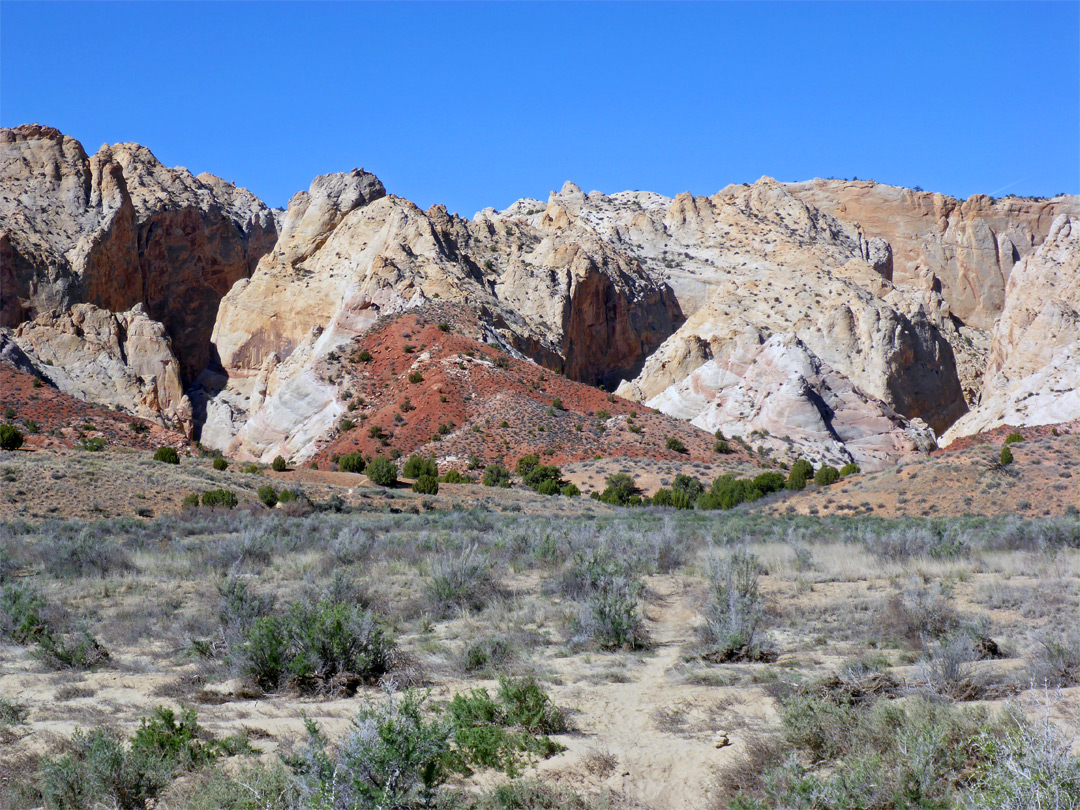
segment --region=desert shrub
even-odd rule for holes
[[[338,470],[344,472],[363,473],[365,468],[365,461],[363,455],[359,452],[355,452],[343,455],[338,460]]]
[[[786,484],[787,489],[791,491],[800,491],[805,489],[806,482],[812,478],[814,474],[813,466],[810,462],[804,459],[799,459],[791,467]]]
[[[363,349],[356,355],[357,361],[367,363],[365,362],[370,362],[373,358],[371,353],[367,349]]]
[[[412,372],[408,374],[408,381],[412,384],[417,384],[423,381],[423,376],[421,372],[417,370]]]
[[[467,642],[463,647],[459,657],[459,667],[465,672],[471,674],[486,672],[499,669],[511,662],[517,656],[517,649],[512,639],[504,635],[490,635]]]
[[[760,474],[753,479],[752,483],[754,488],[765,494],[782,491],[785,487],[786,481],[785,477],[780,473],[772,471],[768,471]]]
[[[433,458],[426,458],[416,455],[412,455],[404,464],[402,470],[402,476],[406,478],[416,479],[422,476],[438,477],[438,472],[437,464]]]
[[[201,501],[204,507],[223,507],[227,509],[231,509],[238,505],[238,499],[234,492],[224,489],[206,490],[202,495]]]
[[[356,423],[353,419],[347,418],[342,418],[338,424],[338,430],[342,433],[346,433],[352,430],[356,427]]]
[[[296,602],[282,615],[260,617],[253,622],[246,636],[242,651],[246,673],[259,688],[272,692],[290,683],[309,693],[337,686],[346,691],[354,691],[359,682],[372,682],[389,670],[394,650],[392,641],[384,634],[373,615],[354,605],[321,601],[314,604]],[[340,684],[331,683],[340,676]]]
[[[445,616],[454,608],[481,609],[496,591],[492,572],[492,563],[489,556],[473,544],[456,553],[444,552],[433,560],[430,575],[426,583],[427,601],[438,616]]]
[[[229,465],[227,460],[222,456],[219,455],[214,457],[212,464],[214,470],[223,471],[227,469]]]
[[[519,462],[519,475],[522,475],[524,484],[543,495],[558,495],[565,483],[562,479],[561,467],[553,465],[544,465],[536,464],[530,465],[526,473],[520,473],[521,464]]]
[[[50,633],[39,638],[37,655],[53,668],[62,669],[90,670],[110,660],[110,655],[104,646],[86,628],[79,628],[69,633]]]
[[[1032,655],[1031,667],[1032,677],[1036,685],[1055,687],[1069,687],[1080,683],[1080,636],[1075,633],[1054,635],[1047,633],[1042,636]]]
[[[531,453],[523,456],[519,459],[515,468],[515,474],[524,480],[529,475],[532,470],[540,464],[540,460],[539,455],[535,453]]]
[[[919,665],[920,680],[929,691],[941,697],[956,701],[974,700],[984,697],[989,681],[987,672],[979,667],[977,662],[981,655],[972,636],[965,632],[960,631],[949,634],[938,641],[927,643],[927,653]]]
[[[1024,437],[1020,433],[1016,432],[1013,432],[1008,435],[1004,441],[1004,444],[1007,445],[1015,443],[1019,443],[1025,441]]]
[[[300,803],[299,789],[293,778],[280,761],[269,763],[255,761],[227,769],[216,764],[186,781],[182,788],[170,790],[170,797],[176,802],[175,806],[190,810],[298,810]]]
[[[19,644],[28,644],[36,641],[42,636],[50,632],[46,598],[31,586],[21,583],[13,583],[4,586],[0,593],[0,635]]]
[[[21,725],[25,721],[27,714],[27,710],[25,706],[0,694],[0,731],[10,726]]]
[[[606,488],[596,498],[602,502],[613,505],[626,506],[640,506],[642,502],[640,491],[632,477],[624,473],[616,473],[606,479]]]
[[[22,432],[10,424],[0,425],[0,449],[11,451],[16,450],[23,445],[24,439]]]
[[[861,473],[860,467],[854,463],[848,463],[840,468],[839,472],[842,479],[843,478],[855,474]]]
[[[269,483],[258,488],[257,495],[260,501],[269,508],[273,508],[278,502],[278,493],[275,487]]]
[[[100,452],[104,450],[107,444],[105,437],[90,437],[81,442],[76,448],[88,452]]]
[[[449,469],[446,474],[440,477],[439,481],[444,483],[457,484],[466,484],[473,483],[472,479],[465,476],[455,469]]]
[[[137,570],[129,554],[111,537],[88,526],[75,537],[62,537],[54,543],[45,565],[46,570],[53,576],[62,578],[95,575],[101,578],[118,573],[127,573]]]
[[[740,550],[736,550],[714,561],[709,571],[710,600],[705,611],[705,620],[699,631],[705,656],[713,660],[724,661],[762,658],[766,653],[757,634],[765,616],[764,601],[759,592],[760,563],[755,555]]]
[[[183,711],[179,717],[170,709],[158,706],[149,718],[143,718],[140,727],[126,744],[104,728],[88,732],[77,731],[68,744],[64,756],[46,755],[40,762],[37,779],[45,806],[51,810],[82,810],[93,807],[114,807],[123,810],[142,810],[179,774],[205,765],[220,757],[254,752],[244,737],[214,739],[198,726],[194,710]]]
[[[181,508],[186,509],[195,508],[199,506],[200,502],[200,497],[198,493],[190,493],[185,496],[181,503]]]
[[[666,449],[682,454],[686,453],[687,449],[684,443],[676,437],[671,436],[666,439]]]
[[[439,480],[434,476],[425,474],[418,477],[412,487],[413,491],[421,494],[434,495],[438,493],[439,489]]]
[[[1003,734],[985,730],[977,738],[974,758],[977,762],[964,806],[968,810],[1051,810],[1080,807],[1080,758],[1070,755],[1070,746],[1053,723],[1045,716],[1033,722],[1026,721],[1018,711],[1012,711],[1005,717]]]
[[[701,495],[698,500],[698,507],[702,509],[731,509],[742,503],[757,500],[764,496],[762,491],[756,487],[754,480],[737,478],[729,474],[720,476],[716,479],[708,492]]]
[[[912,586],[890,596],[879,611],[877,631],[884,637],[904,641],[917,649],[960,629],[960,619],[950,600],[937,583],[930,586]]]
[[[179,464],[180,460],[179,455],[176,449],[171,447],[166,446],[158,448],[154,455],[153,459],[159,462],[171,464]]]
[[[594,643],[602,649],[636,649],[646,646],[648,639],[641,612],[642,584],[639,580],[624,576],[614,576],[600,579],[570,622],[571,645],[581,647]]]
[[[278,455],[273,460],[271,466],[274,471],[279,472],[284,472],[287,468],[287,463],[283,456]]]
[[[589,810],[595,806],[582,796],[568,788],[553,785],[534,779],[518,778],[496,787],[479,797],[472,810]]]
[[[365,473],[374,484],[385,487],[391,487],[397,485],[397,469],[393,462],[387,457],[379,455],[372,459],[365,469]]]
[[[836,468],[829,465],[824,465],[818,469],[814,476],[814,483],[820,487],[828,486],[839,481],[841,477],[839,472]]]
[[[256,620],[271,614],[276,600],[273,594],[260,595],[253,591],[246,580],[231,575],[218,585],[219,602],[218,607],[218,620],[231,646],[239,645]]]
[[[581,491],[576,485],[571,482],[567,482],[561,486],[559,492],[562,496],[569,497],[577,497],[581,495]]]
[[[500,464],[491,464],[486,467],[482,481],[483,485],[489,487],[510,488],[511,477],[509,470]]]
[[[860,808],[867,810],[899,810],[903,808],[958,808],[975,764],[986,759],[981,750],[982,740],[1000,735],[1001,727],[983,708],[959,709],[949,704],[916,697],[901,704],[884,699],[861,707],[840,705],[821,697],[797,696],[782,702],[783,741],[790,751],[790,756],[774,755],[764,763],[755,785],[744,789],[728,805],[739,810],[764,810],[769,807],[794,810]]]
[[[726,439],[718,439],[714,445],[714,450],[719,454],[731,454],[733,451],[729,443]]]
[[[257,464],[251,463],[244,466],[242,471],[247,474],[257,474],[261,473],[261,467]]]
[[[1014,459],[1012,452],[1008,446],[1004,446],[1001,451],[1000,456],[1000,464],[1004,466],[1013,463]]]

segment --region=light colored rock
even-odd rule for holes
[[[564,233],[546,224],[523,203],[523,219],[509,219],[485,210],[472,222],[449,215],[441,205],[424,212],[410,202],[386,194],[375,176],[358,171],[316,178],[308,192],[293,197],[275,250],[264,258],[250,280],[240,281],[223,300],[211,340],[228,380],[226,388],[197,394],[196,399],[205,405],[204,441],[256,457],[287,451],[300,458],[314,450],[310,438],[331,412],[329,389],[320,388],[315,370],[330,351],[337,351],[384,315],[397,313],[434,298],[466,305],[481,313],[492,337],[509,350],[590,383],[619,380],[635,369],[683,320],[673,295],[630,258],[595,236],[578,230]],[[209,400],[221,397],[229,406],[220,408]],[[272,373],[265,365],[275,357]]]
[[[88,304],[77,304],[61,314],[42,314],[12,330],[4,330],[27,356],[34,358],[36,370],[63,392],[84,400],[122,409],[182,430],[190,437],[192,430],[192,405],[183,391],[180,372],[169,338],[162,324],[150,319],[141,304],[124,313],[112,313]]]
[[[209,360],[209,339],[219,300],[238,279],[248,276],[277,239],[274,216],[253,194],[205,173],[195,177],[184,168],[165,168],[149,150],[136,144],[105,145],[89,158],[78,141],[48,127],[27,125],[0,131],[0,326],[13,327],[40,314],[61,312],[80,302],[119,313],[143,303],[150,318],[165,323],[185,377],[194,377]]]
[[[994,330],[985,382],[978,407],[958,421],[942,438],[943,443],[1007,424],[1017,426],[1050,424],[1080,419],[1080,215],[1061,214],[1055,219],[1044,242],[1020,261],[1013,270],[1006,288],[1005,306]]]

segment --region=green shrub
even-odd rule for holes
[[[0,426],[0,449],[11,451],[16,450],[23,445],[24,439],[23,434],[11,424],[4,424]]]
[[[231,491],[224,489],[206,490],[202,495],[202,505],[205,507],[216,507],[220,506],[231,509],[238,505],[238,500],[236,495]]]
[[[259,465],[254,463],[250,463],[243,468],[243,472],[247,474],[258,474],[262,471]]]
[[[737,478],[729,474],[720,476],[715,480],[710,490],[698,499],[698,507],[702,509],[730,509],[742,503],[757,500],[764,496],[762,491],[755,486],[754,480]]]
[[[784,490],[786,483],[785,477],[780,473],[772,471],[768,471],[760,474],[753,479],[753,486],[763,494],[767,494]]]
[[[804,459],[798,459],[792,466],[786,484],[787,489],[791,491],[800,491],[804,489],[808,480],[812,478],[814,474],[814,470],[812,464],[808,461]]]
[[[472,480],[462,474],[455,469],[451,469],[445,474],[439,480],[445,483],[456,484],[465,484],[472,483]]]
[[[342,455],[338,460],[338,470],[344,472],[359,473],[363,473],[366,465],[363,455],[359,452]]]
[[[223,471],[227,469],[229,465],[227,460],[222,456],[219,455],[214,457],[212,464],[214,470]]]
[[[511,483],[511,478],[509,470],[500,464],[489,464],[485,470],[482,482],[484,486],[504,488],[509,488]]]
[[[824,465],[814,474],[814,483],[820,487],[828,486],[840,480],[840,473],[836,468],[829,465]]]
[[[463,671],[470,674],[475,674],[485,672],[502,667],[514,659],[517,652],[516,647],[509,637],[501,635],[494,635],[467,642],[464,646],[460,655],[459,664]]]
[[[380,455],[372,459],[365,469],[365,473],[374,484],[385,487],[391,487],[397,485],[397,469],[395,465],[389,458]]]
[[[408,374],[408,381],[412,384],[417,384],[423,381],[423,374],[419,371],[414,371]]]
[[[558,495],[564,483],[561,476],[561,470],[558,466],[534,464],[530,467],[528,471],[523,477],[523,483],[543,495]]]
[[[521,457],[518,461],[515,470],[515,474],[523,479],[527,478],[534,468],[540,464],[539,454],[533,453]]]
[[[565,410],[561,398],[555,396],[552,401],[552,407],[555,409],[560,411]]]
[[[434,476],[425,474],[418,477],[412,487],[413,491],[421,494],[434,495],[438,493],[439,489],[439,484],[438,479]]]
[[[1005,445],[1022,442],[1026,440],[1019,432],[1013,432],[1008,435],[1004,441]]]
[[[271,466],[275,472],[284,472],[287,468],[286,460],[282,456],[278,455],[273,460]]]
[[[306,692],[314,692],[328,689],[336,676],[343,676],[342,689],[352,692],[358,684],[345,676],[352,676],[364,682],[372,682],[389,670],[393,655],[393,644],[380,628],[373,615],[354,605],[321,601],[316,604],[294,602],[285,614],[258,618],[251,625],[241,651],[246,673],[257,686],[270,692],[291,684]]]
[[[438,477],[438,468],[435,459],[414,455],[407,460],[402,469],[402,476],[411,479],[416,479],[422,476]]]
[[[198,493],[190,493],[182,500],[181,507],[185,509],[190,508],[198,507],[200,502],[200,497]]]
[[[1000,465],[1005,466],[1011,464],[1014,460],[1013,454],[1008,446],[1003,446],[1000,455]]]
[[[859,474],[861,471],[860,467],[854,463],[849,463],[841,467],[839,471],[841,478],[847,477],[854,474]]]
[[[636,649],[646,646],[648,639],[641,612],[642,583],[625,575],[600,579],[571,623],[572,643],[579,647],[592,640],[602,649]]]
[[[730,454],[734,452],[726,439],[718,439],[714,445],[714,450],[719,454]]]
[[[368,350],[364,349],[358,353],[357,358],[358,362],[370,362],[373,358],[371,354]]]
[[[169,464],[179,464],[180,460],[179,455],[176,449],[171,447],[160,447],[155,453],[153,459],[156,461]]]
[[[668,437],[666,441],[666,449],[682,454],[686,454],[687,449],[684,443],[676,437]]]
[[[642,501],[640,491],[632,477],[624,473],[616,473],[606,479],[606,489],[597,497],[600,501],[611,505],[630,506],[641,505]]]
[[[269,484],[267,484],[258,488],[257,495],[260,501],[269,508],[275,507],[278,502],[278,493],[275,487]]]
[[[576,485],[571,482],[569,482],[561,487],[560,494],[565,497],[577,497],[581,495],[581,491]]]
[[[198,726],[194,710],[183,711],[179,718],[169,709],[157,707],[151,717],[142,719],[139,729],[127,744],[103,728],[88,732],[77,731],[67,746],[68,753],[58,757],[46,754],[40,761],[37,780],[45,806],[51,810],[82,810],[93,807],[114,807],[123,810],[141,810],[182,772],[195,770],[223,756],[254,752],[244,737],[214,739]]]
[[[104,450],[107,444],[105,437],[90,437],[92,438],[87,438],[77,446],[77,448],[88,452],[100,452]],[[178,459],[175,463],[179,463]]]

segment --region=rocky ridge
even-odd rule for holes
[[[45,372],[62,390],[92,401],[108,390],[116,405],[192,430],[179,379],[191,380],[209,360],[209,338],[220,299],[236,281],[249,275],[277,238],[274,214],[255,196],[216,177],[163,166],[147,148],[132,143],[105,145],[89,157],[78,141],[52,128],[34,124],[0,130],[0,327],[19,328],[13,338],[29,352],[41,350],[50,333],[63,336],[57,359],[65,363],[64,373]],[[92,324],[88,345],[78,348],[83,321]],[[147,326],[146,319],[164,326],[163,332]],[[102,330],[118,333],[102,343]],[[79,304],[97,309],[85,309],[70,313]]]

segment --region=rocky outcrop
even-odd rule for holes
[[[943,437],[943,443],[1008,424],[1015,426],[1051,424],[1070,421],[1080,417],[1080,215],[1061,214],[1054,221],[1044,242],[1022,259],[1013,270],[1006,288],[1004,309],[994,329],[984,385],[978,406],[956,423]]]
[[[32,321],[23,322],[13,332],[11,340],[27,358],[33,358],[34,373],[50,382],[63,393],[97,404],[122,408],[139,416],[154,419],[190,435],[192,428],[192,407],[182,388],[180,368],[163,325],[149,318],[141,304],[126,312],[113,313],[88,304],[77,304],[62,313],[40,315]]]
[[[323,360],[385,316],[399,313],[436,298],[466,306],[478,313],[489,331],[481,337],[589,384],[621,379],[637,370],[648,356],[683,320],[674,296],[631,258],[591,234],[568,233],[484,213],[471,222],[449,214],[441,205],[424,212],[408,201],[387,194],[375,176],[358,169],[350,173],[317,177],[309,191],[293,197],[275,250],[264,258],[250,280],[239,281],[222,301],[211,341],[223,375],[204,379],[198,407],[206,412],[201,441],[248,457],[313,452],[312,437],[331,426],[341,411],[337,390],[318,371]]]
[[[164,324],[185,377],[193,377],[207,363],[209,340],[219,300],[237,280],[248,276],[277,239],[273,213],[253,195],[206,173],[196,177],[183,168],[166,168],[145,148],[135,144],[106,145],[89,158],[78,141],[46,126],[27,125],[0,131],[0,259],[3,265],[0,298],[0,326],[12,327],[42,314],[63,312],[79,302],[120,313],[142,303],[149,317]]]
[[[1044,241],[1054,220],[1062,213],[1080,214],[1080,202],[1074,197],[1035,199],[1008,197],[997,200],[980,194],[963,201],[944,195],[865,181],[818,180],[784,185],[792,195],[858,230],[867,239],[879,238],[888,242],[893,252],[893,281],[899,285],[937,287],[953,315],[969,327],[991,330],[1005,302],[1005,288],[1014,266]]]
[[[585,194],[571,183],[551,195],[542,215],[520,202],[499,216],[510,221],[535,220],[540,228],[559,233],[594,236],[636,257],[651,274],[672,288],[689,320],[647,359],[639,376],[620,385],[618,393],[711,429],[718,419],[731,420],[722,429],[737,436],[778,426],[771,414],[821,413],[820,402],[833,402],[840,421],[820,416],[808,421],[774,449],[837,461],[856,458],[866,466],[878,466],[932,440],[932,430],[944,430],[967,409],[948,336],[956,332],[941,296],[932,290],[903,290],[892,283],[894,257],[887,241],[867,236],[800,200],[768,177],[751,186],[731,186],[708,198],[682,194],[672,199],[649,193]],[[780,384],[784,393],[757,408],[723,407],[730,396],[765,396],[765,380]],[[803,368],[810,364],[816,369],[804,382],[781,383],[777,369]],[[784,362],[776,355],[775,340],[782,341]]]

